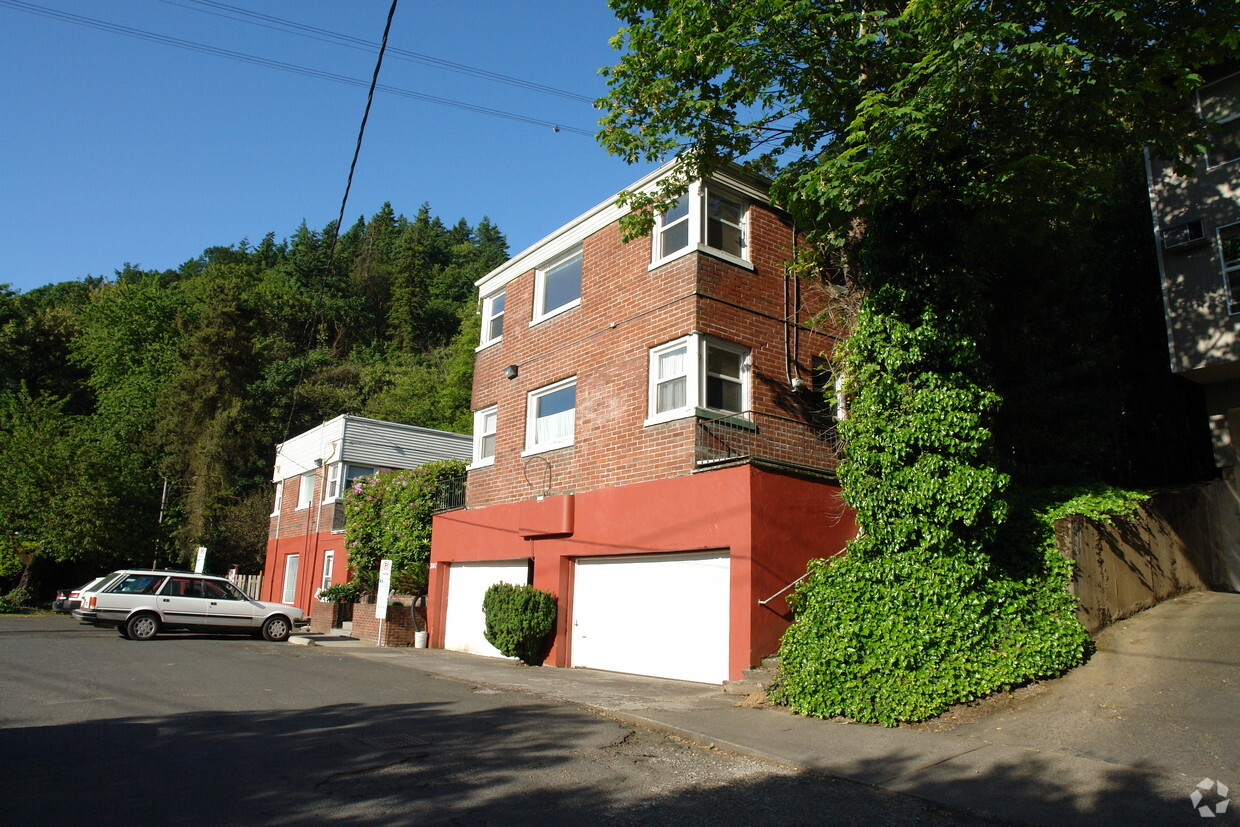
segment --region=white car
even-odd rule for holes
[[[243,633],[259,635],[270,641],[285,641],[295,628],[308,625],[310,620],[301,609],[290,605],[252,600],[225,578],[188,572],[145,570],[124,570],[111,574],[101,590],[84,593],[82,605],[72,613],[80,621],[97,626],[111,626],[117,628],[122,636],[134,640],[150,640],[162,629],[182,629],[202,631]]]

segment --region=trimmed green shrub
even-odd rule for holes
[[[361,591],[361,586],[355,581],[344,583],[338,583],[323,589],[319,594],[319,600],[336,603],[353,603],[357,601]]]
[[[556,614],[555,599],[551,594],[528,585],[515,585],[497,582],[486,590],[483,601],[485,620],[484,637],[505,656],[515,657],[530,665],[538,665],[545,656],[548,640],[553,630]]]

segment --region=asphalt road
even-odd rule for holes
[[[309,648],[242,638],[175,633],[147,642],[127,641],[110,631],[81,626],[69,617],[0,617],[0,824],[46,823],[125,824],[546,824],[955,824],[983,822],[905,797],[682,743],[573,707],[518,693],[486,689],[400,667]]]

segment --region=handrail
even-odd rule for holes
[[[764,606],[796,585],[810,575],[813,572],[808,570],[805,573],[779,590],[766,599],[758,601],[760,605]]]

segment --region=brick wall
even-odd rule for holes
[[[786,279],[784,266],[794,243],[793,229],[784,216],[760,205],[751,205],[749,223],[752,270],[704,253],[691,253],[650,271],[651,238],[622,243],[615,223],[596,232],[583,241],[581,305],[531,327],[536,271],[529,270],[506,284],[503,340],[477,353],[471,409],[498,406],[495,464],[470,471],[466,506],[474,508],[547,494],[573,493],[693,473],[695,419],[690,417],[646,427],[649,349],[697,330],[751,348],[752,409],[785,416],[805,417],[805,405],[789,384],[790,372],[808,382],[813,356],[831,349],[833,338],[803,328],[822,307],[824,294]],[[527,393],[573,376],[577,377],[574,445],[524,458]],[[506,379],[503,368],[514,363],[520,369],[516,380]],[[794,331],[786,318],[803,326]]]
[[[401,602],[401,606],[389,605],[386,618],[382,621],[382,641],[379,641],[380,623],[375,616],[375,604],[356,604],[354,607],[351,636],[363,641],[383,646],[412,646],[414,642],[414,628],[409,606],[411,597],[393,595],[391,599]],[[417,607],[418,617],[422,630],[426,629],[426,616],[424,607]]]

